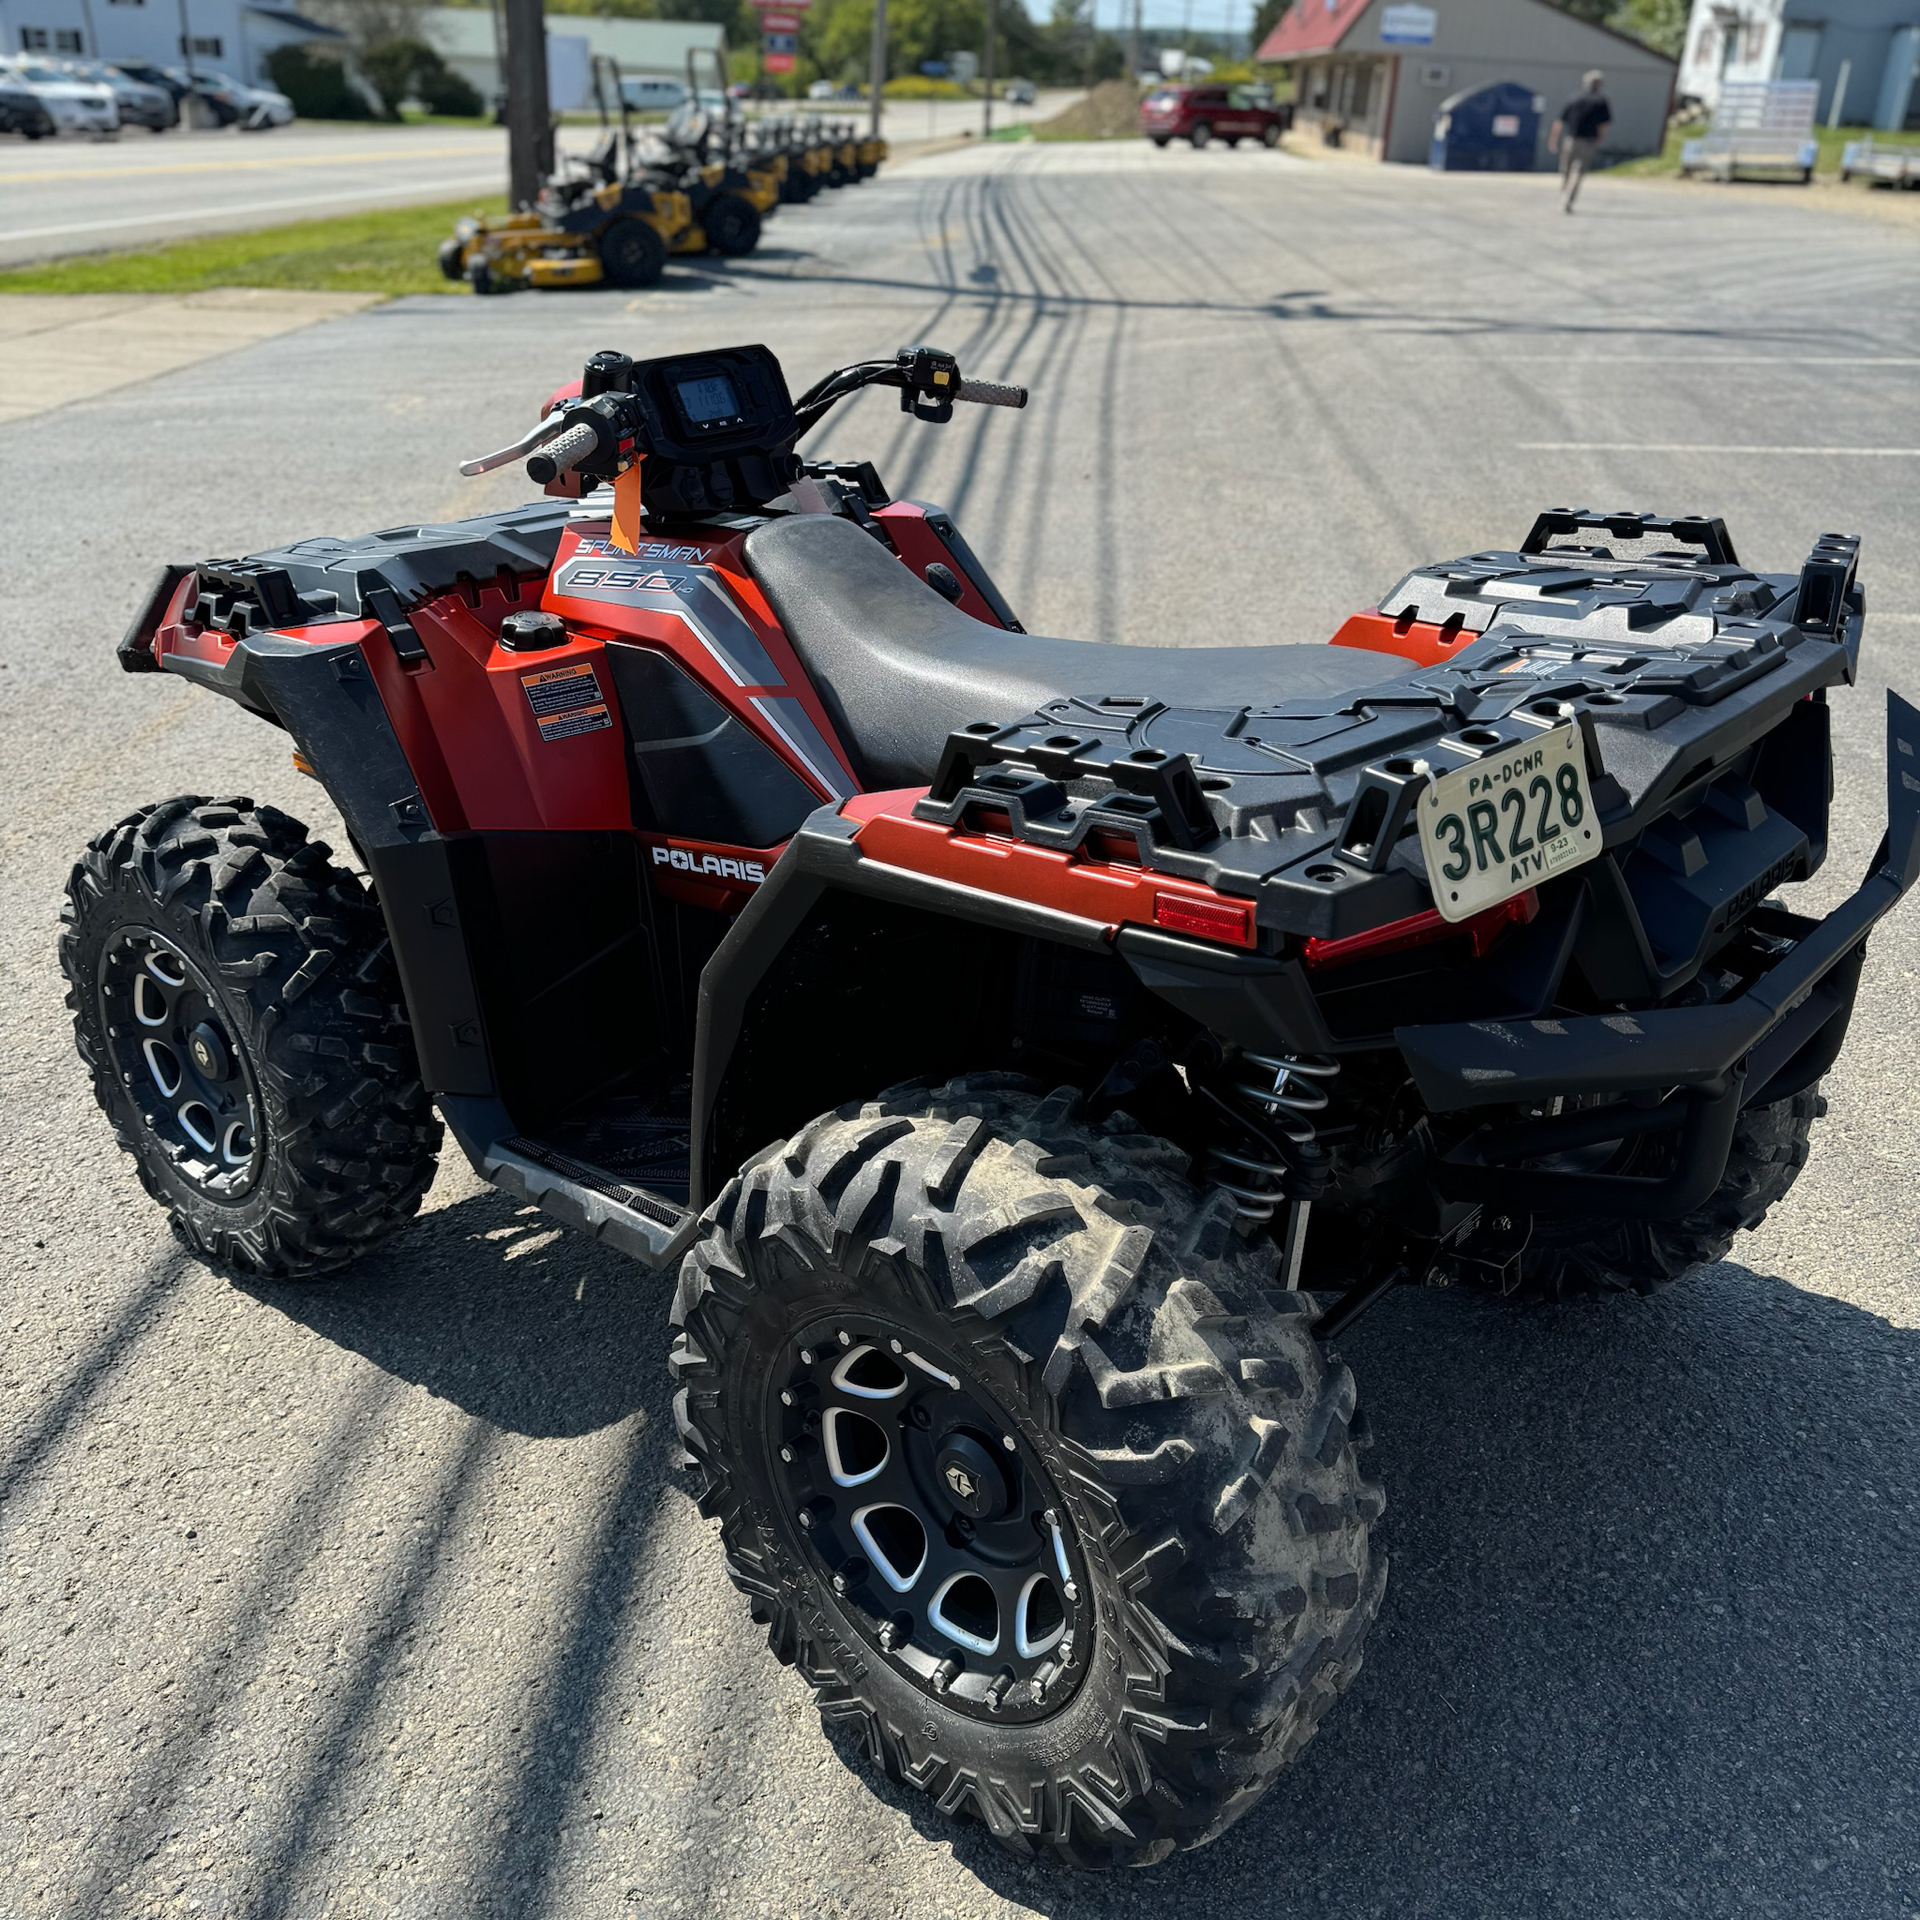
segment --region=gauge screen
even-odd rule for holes
[[[680,407],[690,425],[703,426],[740,417],[742,408],[733,382],[722,372],[676,382],[675,391]]]

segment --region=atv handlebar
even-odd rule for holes
[[[601,442],[601,435],[594,426],[583,421],[562,432],[527,461],[528,477],[539,484],[547,484],[570,470],[595,452]]]
[[[1027,405],[1029,396],[1028,389],[1020,386],[984,381],[962,380],[955,397],[961,401],[1020,409]]]

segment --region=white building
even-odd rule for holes
[[[244,81],[266,79],[265,58],[274,49],[289,42],[341,38],[335,30],[303,15],[294,4],[274,4],[272,0],[0,0],[0,40],[8,53],[32,52],[161,65],[178,64],[190,53],[195,66],[223,70]]]
[[[1678,80],[1679,91],[1714,104],[1722,83],[1814,79],[1820,83],[1818,119],[1895,130],[1920,125],[1920,0],[1694,0]]]
[[[0,0],[0,43],[8,53],[29,52],[161,65],[179,64],[190,50],[194,65],[226,71],[242,81],[265,80],[267,55],[287,42],[343,39],[336,30],[302,14],[294,0],[62,0]],[[625,72],[663,71],[684,78],[689,47],[725,49],[725,29],[717,24],[555,13],[548,16],[550,92],[556,111],[591,106],[590,61],[594,53],[613,58]],[[505,30],[492,6],[437,7],[425,10],[422,31],[443,57],[491,102],[501,87],[501,52],[495,35]]]
[[[709,23],[552,13],[547,14],[550,95],[556,111],[591,107],[590,59],[594,54],[610,58],[625,72],[664,72],[685,79],[688,49],[701,46],[725,53],[725,27]],[[487,101],[501,89],[502,47],[497,35],[505,29],[490,7],[429,7],[424,16],[424,33],[453,69],[470,81]],[[0,5],[14,5],[16,0],[0,0]]]

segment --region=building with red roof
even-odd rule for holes
[[[1428,156],[1441,103],[1486,81],[1513,81],[1531,89],[1542,101],[1539,164],[1546,166],[1545,131],[1589,70],[1601,70],[1614,116],[1601,145],[1603,161],[1660,151],[1672,97],[1676,63],[1636,40],[1581,19],[1543,0],[1296,0],[1255,54],[1262,63],[1288,63],[1295,75],[1295,130],[1307,137],[1375,158],[1423,164]]]

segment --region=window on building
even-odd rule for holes
[[[181,39],[181,48],[183,53],[217,59],[222,56],[223,42],[219,36],[196,36],[192,38],[190,48],[185,37]]]
[[[109,0],[109,4],[131,6],[143,6],[147,0]]]
[[[27,52],[46,51],[49,47],[49,34],[45,28],[23,27],[20,30],[21,50]]]
[[[78,28],[54,31],[54,49],[57,53],[76,55],[84,54],[86,50],[83,33]]]

